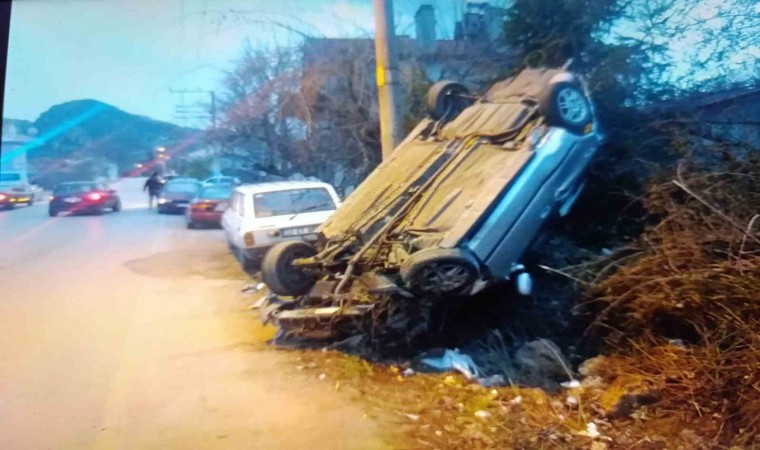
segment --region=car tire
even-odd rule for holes
[[[306,294],[315,283],[315,279],[309,275],[293,267],[292,264],[295,259],[310,257],[317,253],[315,248],[309,244],[301,241],[285,241],[277,244],[266,253],[261,264],[261,271],[262,279],[273,293],[285,296],[296,296]]]
[[[56,217],[58,215],[58,211],[52,210],[54,209],[49,209],[49,216],[52,217]]]
[[[197,229],[198,227],[196,223],[197,222],[191,221],[187,221],[186,224],[187,229]]]
[[[577,82],[565,81],[561,81],[550,85],[544,96],[539,101],[539,108],[548,125],[560,127],[576,133],[583,133],[587,125],[591,123],[593,119],[590,102],[586,97],[582,88]]]
[[[404,283],[409,290],[420,295],[433,295],[438,296],[462,294],[473,285],[479,275],[478,262],[472,255],[460,249],[429,248],[416,252],[403,262],[400,268],[400,275]]]
[[[473,101],[469,97],[469,91],[463,84],[448,80],[443,80],[434,84],[428,91],[426,98],[426,104],[427,110],[431,118],[438,120],[442,119],[451,120],[455,117]]]
[[[113,212],[120,212],[122,208],[122,205],[120,200],[117,200],[112,209]]]
[[[34,202],[34,197],[33,193],[30,197],[30,199],[27,203],[28,206],[33,206]]]

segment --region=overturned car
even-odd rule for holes
[[[463,85],[448,81],[439,82],[429,89],[427,103],[429,114],[376,170],[356,189],[317,232],[319,237],[313,244],[299,241],[283,242],[272,248],[262,263],[262,278],[273,294],[267,317],[288,330],[323,323],[346,317],[362,317],[383,299],[394,297],[399,301],[471,295],[492,281],[515,280],[523,269],[520,260],[549,220],[566,215],[584,187],[584,174],[602,139],[587,92],[578,77],[564,70],[528,69],[513,77],[494,84],[483,96],[473,97]]]

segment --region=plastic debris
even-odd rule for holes
[[[476,417],[481,418],[486,418],[490,417],[491,414],[487,411],[483,410],[479,410],[474,413]]]
[[[326,379],[326,375],[325,373],[321,373],[318,377],[319,380],[322,381]]]
[[[572,380],[561,383],[560,386],[567,389],[573,389],[581,387],[581,385],[580,381],[573,379]]]
[[[491,376],[487,377],[480,378],[477,380],[479,384],[485,387],[503,386],[506,385],[506,381],[503,375],[499,374],[496,374]]]
[[[402,372],[402,375],[406,377],[413,376],[415,373],[414,369],[408,368]]]
[[[478,368],[470,356],[460,353],[458,349],[451,350],[447,348],[443,355],[437,358],[425,358],[420,361],[423,365],[435,370],[442,371],[455,370],[460,372],[469,380],[480,377]]]
[[[565,401],[565,404],[569,407],[576,407],[578,404],[579,403],[577,398],[573,396],[568,396]]]
[[[510,401],[510,404],[517,405],[521,404],[522,400],[522,397],[520,396],[518,396],[516,397]]]
[[[245,286],[244,287],[241,291],[241,292],[246,293],[252,293],[257,292],[265,288],[267,286],[262,282],[260,282],[256,284],[249,284]]]
[[[404,416],[413,421],[418,421],[420,417],[419,415],[406,413],[402,413]]]
[[[577,433],[579,435],[594,438],[601,436],[597,428],[597,426],[594,422],[590,422],[588,423],[587,424],[586,429],[581,431]]]

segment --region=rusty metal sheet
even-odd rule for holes
[[[320,231],[328,238],[345,233],[350,228],[374,215],[381,217],[386,214],[395,202],[393,200],[413,186],[419,183],[428,173],[430,168],[441,158],[445,158],[444,151],[446,142],[434,141],[423,141],[418,139],[403,142],[394,152],[390,158],[378,166],[359,186],[321,227]]]
[[[484,98],[487,102],[512,102],[519,101],[524,98],[528,98],[537,99],[545,91],[551,80],[558,74],[563,73],[563,70],[547,69],[525,69],[516,76],[496,83],[489,89]]]
[[[444,238],[439,245],[446,247],[454,247],[476,223],[530,159],[533,153],[527,146],[513,150],[486,144],[477,144],[469,151],[461,151],[462,159],[452,164],[450,170],[441,176],[438,182],[426,193],[424,197],[407,215],[404,228],[416,230],[425,230],[441,234]]]
[[[511,103],[475,103],[464,110],[450,123],[445,126],[441,132],[442,137],[449,140],[462,139],[472,136],[496,136],[506,132],[514,127],[529,114],[530,108],[526,105]]]

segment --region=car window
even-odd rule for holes
[[[231,192],[229,188],[221,187],[209,187],[202,189],[198,195],[198,197],[203,199],[220,200],[229,199]]]
[[[236,213],[238,212],[238,205],[239,197],[242,195],[238,192],[233,192],[230,202],[229,210],[230,210]]]
[[[80,183],[78,184],[71,184],[61,185],[56,188],[53,195],[60,195],[77,193],[88,192],[97,188],[94,183]]]
[[[164,192],[173,193],[183,193],[192,194],[196,193],[199,189],[199,185],[197,183],[189,182],[168,182],[164,187]]]
[[[238,207],[237,211],[241,217],[245,217],[245,209],[246,211],[245,204],[245,198],[246,198],[245,194],[240,193],[238,197]]]
[[[308,212],[328,211],[335,209],[335,203],[326,188],[309,188],[305,189],[295,189],[254,194],[254,209],[256,217],[267,217],[294,214]]]

